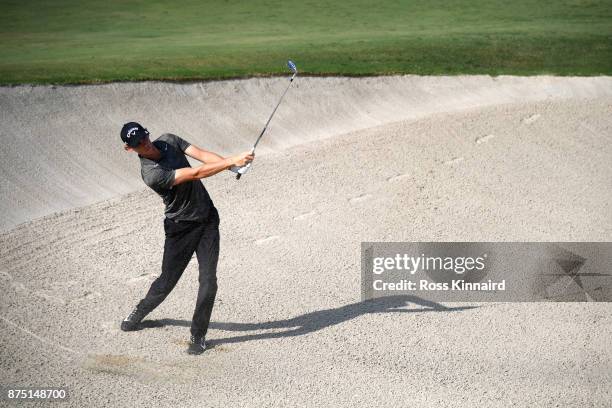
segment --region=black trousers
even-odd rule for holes
[[[137,308],[145,313],[149,313],[159,305],[165,299],[175,286],[195,252],[199,266],[199,287],[196,304],[191,327],[191,334],[195,336],[205,336],[208,328],[217,290],[217,279],[216,274],[219,252],[219,216],[216,208],[212,207],[206,220],[202,222],[181,221],[176,222],[166,218],[164,222],[165,240],[161,274],[152,284],[145,298],[138,304]]]

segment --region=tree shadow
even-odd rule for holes
[[[325,328],[343,323],[347,321],[366,314],[393,313],[451,312],[473,309],[478,306],[447,307],[438,303],[414,296],[399,295],[373,299],[346,305],[335,308],[315,311],[287,319],[272,321],[252,323],[211,322],[209,328],[227,331],[248,331],[278,329],[289,329],[279,332],[251,334],[215,339],[209,342],[212,346],[222,344],[236,343],[256,340],[298,336],[318,331]],[[142,327],[150,327],[178,326],[191,327],[191,321],[172,319],[142,321]],[[421,306],[414,308],[406,308],[411,304]]]

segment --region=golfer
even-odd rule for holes
[[[121,324],[121,330],[126,331],[137,330],[144,317],[153,310],[165,299],[175,286],[195,252],[199,266],[199,288],[195,309],[192,320],[190,343],[187,350],[188,354],[201,354],[206,348],[205,339],[217,290],[217,281],[216,272],[219,250],[219,214],[200,179],[212,176],[233,166],[241,167],[254,160],[254,155],[249,152],[225,159],[217,154],[196,147],[178,136],[166,133],[151,143],[148,130],[134,121],[124,125],[120,134],[126,151],[133,151],[137,153],[141,164],[141,173],[144,183],[162,197],[165,205],[165,217],[164,222],[165,240],[161,274],[152,284],[145,297]],[[185,154],[205,164],[192,168],[187,160]]]

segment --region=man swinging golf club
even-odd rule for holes
[[[228,169],[236,173],[237,180],[248,171],[254,158],[255,150],[298,72],[295,63],[289,59],[286,66],[293,72],[287,86],[250,151],[230,158],[224,158],[214,153],[203,150],[173,134],[164,134],[152,143],[149,138],[149,132],[139,124],[134,122],[126,123],[120,132],[126,150],[137,152],[141,162],[141,174],[145,183],[162,197],[166,206],[164,223],[165,241],[161,275],[152,284],[146,296],[120,325],[123,331],[137,330],[143,318],[162,302],[172,290],[195,252],[199,263],[199,289],[191,327],[191,340],[187,351],[191,354],[200,354],[206,349],[205,338],[217,290],[216,270],[219,251],[219,215],[200,179],[208,177]],[[185,154],[206,164],[195,168],[190,167]]]
[[[175,135],[166,133],[151,143],[148,130],[137,123],[131,122],[124,125],[120,134],[126,151],[133,151],[137,153],[141,164],[141,173],[144,183],[162,197],[165,205],[165,217],[164,222],[165,240],[163,257],[160,276],[154,281],[145,297],[121,324],[121,330],[126,331],[137,330],[141,321],[166,298],[175,286],[195,252],[199,266],[199,288],[191,328],[191,337],[187,352],[191,354],[200,354],[206,349],[205,338],[211,315],[217,290],[216,270],[219,252],[219,214],[200,179],[212,176],[224,170],[230,169],[234,171],[245,166],[253,161],[255,153],[247,152],[233,157],[225,158],[217,154],[199,148]],[[205,164],[197,167],[191,167],[185,156],[187,155]]]

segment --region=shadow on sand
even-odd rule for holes
[[[472,309],[478,306],[447,307],[443,305],[414,296],[401,295],[378,298],[346,305],[335,308],[311,312],[288,319],[255,323],[211,322],[209,328],[227,331],[251,331],[275,329],[288,329],[280,332],[251,334],[215,339],[210,341],[210,345],[236,343],[254,340],[268,339],[297,336],[310,333],[345,322],[354,318],[367,314],[392,313],[452,312]],[[148,328],[171,326],[178,326],[191,327],[191,321],[171,319],[160,319],[142,321],[142,328]],[[411,303],[419,307],[409,309]]]

